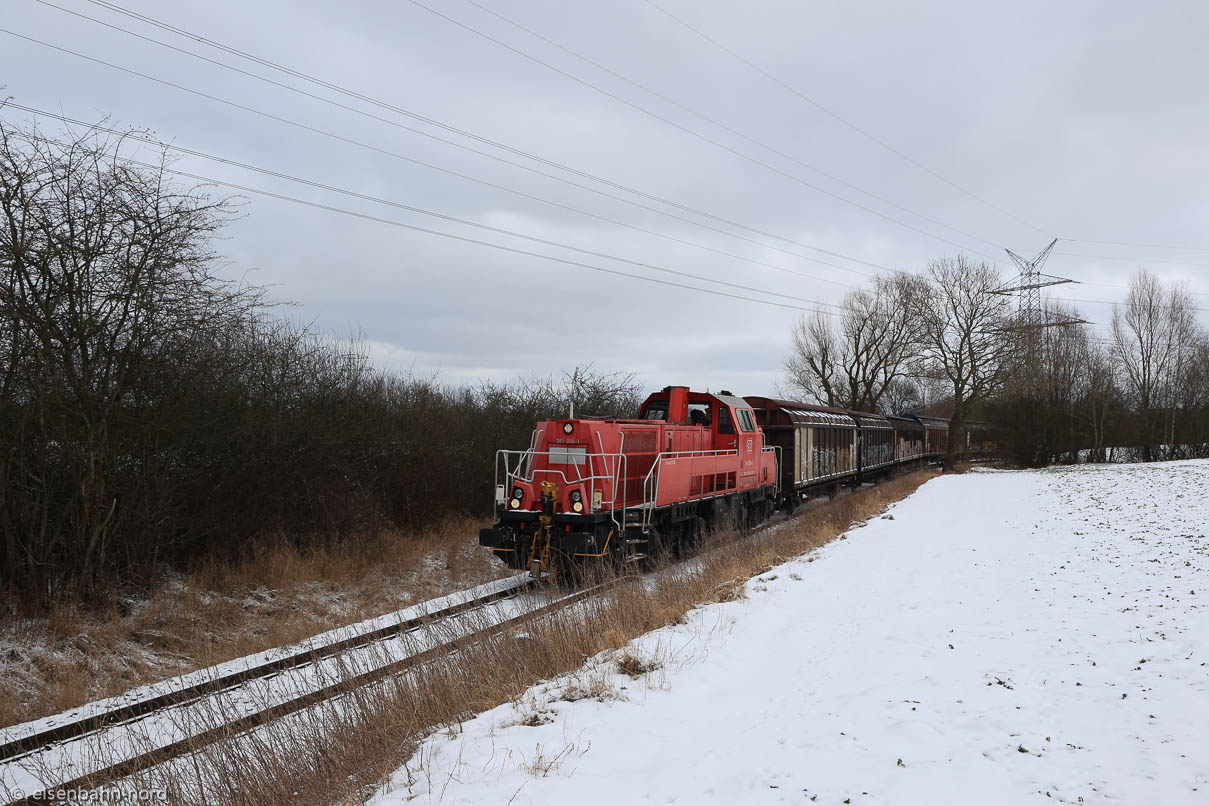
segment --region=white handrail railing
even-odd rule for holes
[[[724,450],[698,450],[662,452],[656,455],[655,459],[643,482],[642,527],[644,533],[650,530],[651,518],[656,508],[660,486],[663,460],[673,458],[731,455],[738,456],[739,452],[737,448]]]

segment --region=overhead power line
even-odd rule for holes
[[[1123,262],[1131,262],[1141,265],[1152,263],[1193,267],[1209,267],[1209,263],[1198,263],[1158,258],[1144,258],[1117,256],[1097,255],[1067,252],[1055,253],[1064,256],[1084,258],[1086,259],[1109,260]]]
[[[547,62],[429,6],[418,0],[407,0],[412,4],[469,32],[637,111],[741,159],[763,168],[782,177],[855,208],[954,247],[995,260],[992,256],[932,233],[819,186],[800,177],[663,116]]]
[[[1047,299],[1057,301],[1092,304],[1116,306],[1124,303],[1118,301],[1098,300],[1058,297],[1047,297]],[[1184,306],[1176,306],[1157,304],[1150,307],[1166,309],[1170,309]],[[1189,310],[1200,312],[1209,312],[1209,308],[1195,307],[1190,307]]]
[[[511,188],[384,149],[330,132],[210,95],[200,94],[204,97],[259,115],[349,144],[486,186],[605,222],[763,267],[800,277],[852,289],[852,285],[827,278],[820,277],[722,250],[635,225]],[[9,101],[0,103],[0,108],[8,106],[32,113],[65,120],[54,113]],[[868,274],[806,256],[799,257],[841,270],[853,272],[865,277],[873,276]],[[731,235],[723,230],[705,225],[699,225],[724,235]],[[688,219],[673,215],[677,219],[687,223],[698,224]],[[176,85],[170,85],[188,92],[195,91]],[[95,125],[80,121],[73,121],[81,125]],[[643,206],[644,209],[657,210]],[[755,244],[765,246],[753,240]]]
[[[170,24],[124,8],[107,0],[87,0],[93,4],[272,69],[413,118],[463,136],[595,181],[698,214],[702,213],[633,188],[570,167],[465,130],[445,124],[373,97],[210,39]],[[538,64],[732,154],[795,182],[876,216],[955,247],[994,260],[992,256],[944,238],[836,194],[650,111],[477,30],[415,0],[408,1],[427,11]],[[127,30],[44,0],[36,0],[41,4],[106,26],[222,66],[226,65]],[[249,72],[248,75],[266,80]]]
[[[66,123],[83,126],[163,148],[320,189],[508,236],[686,278],[826,307],[838,307],[833,304],[750,287],[569,245],[387,200],[338,187],[162,142],[153,138],[87,123],[59,115],[47,115]],[[131,159],[130,163],[207,183],[296,203],[315,208],[514,253],[607,273],[695,291],[808,312],[831,315],[835,312],[764,300],[630,273],[432,229],[310,201],[262,189]],[[13,107],[42,114],[42,112],[15,104],[8,104]]]
[[[256,57],[147,18],[149,23],[293,76],[435,127],[633,195],[748,232],[825,255],[891,272],[890,267],[819,247],[674,201],[558,163],[423,116]],[[51,3],[46,0],[36,0],[42,4],[137,38],[288,91],[439,142],[643,209],[703,227],[780,252],[859,274],[863,273],[732,233],[697,222],[539,170],[431,133],[251,72]],[[0,32],[144,79],[248,111],[259,112],[233,102],[35,38],[0,28]],[[142,19],[142,15],[123,11],[127,14]],[[99,0],[88,0],[109,7]]]
[[[782,308],[826,315],[836,315],[833,311],[808,308],[693,286],[677,282],[648,277],[572,260],[431,229],[290,196],[173,169],[166,169],[169,173],[198,181],[224,186],[244,192],[252,193],[365,220],[481,246],[519,255],[527,256],[604,273],[717,296],[740,300]],[[144,167],[157,167],[145,162]]]
[[[576,175],[679,209],[757,234],[824,254],[884,270],[893,270],[888,267],[855,258],[790,239],[749,226],[650,194],[558,163],[431,119],[372,97],[276,63],[209,39],[186,30],[124,8],[107,0],[86,0],[90,3],[201,43],[318,85],[367,102],[460,135],[475,140]],[[296,93],[336,106],[445,143],[466,150],[531,171],[535,169],[505,160],[495,155],[488,154],[458,143],[438,137],[429,133],[403,126],[396,121],[389,121],[361,110],[340,103],[272,80],[154,39],[54,4],[44,0],[36,0],[40,3],[142,39],[181,53],[283,88]],[[787,86],[786,89],[802,97],[805,101],[814,105],[835,118],[892,151],[897,151],[893,147],[880,141],[873,135],[861,129],[795,89]],[[1181,246],[1113,241],[1097,241],[1082,239],[1062,239],[1074,242],[1085,243],[1098,243],[1128,246],[1148,246],[1156,248],[1209,251],[1209,247]],[[915,163],[923,170],[930,173],[990,207],[997,209],[1010,217],[1017,218],[1009,212],[1002,209],[954,183],[921,164]],[[680,24],[724,50],[725,47],[681,19],[676,17],[650,0],[646,0],[654,7]],[[770,248],[799,257],[814,260],[825,265],[833,265],[819,260],[765,244],[760,244],[766,248]],[[565,183],[567,180],[537,171],[534,172]],[[1045,231],[1019,219],[1015,219],[1041,232]],[[747,62],[739,54],[728,51],[735,58]],[[907,155],[899,153],[903,158],[912,162],[916,162]],[[1106,287],[1120,287],[1104,284],[1086,283]],[[752,69],[762,71],[757,65],[749,64]],[[584,188],[597,193],[601,192],[595,189]],[[608,194],[602,194],[612,198],[619,198]],[[623,200],[627,203],[634,204],[631,200]],[[27,37],[22,37],[31,41],[38,41]],[[734,237],[740,237],[731,233],[725,233]],[[46,43],[38,42],[51,47],[56,47]],[[669,216],[665,211],[656,211]],[[569,183],[579,187],[585,187],[574,183]],[[691,222],[703,227],[699,222]],[[643,205],[636,205],[647,210]],[[984,254],[971,249],[977,254]],[[59,48],[70,53],[74,52]],[[107,65],[123,70],[113,65]],[[772,80],[778,80],[771,75]]]
[[[704,32],[651,0],[645,0],[648,4],[680,25],[778,85],[793,95],[837,121],[918,168],[979,202],[1025,226],[1052,238],[1052,234],[956,183],[835,112]]]
[[[1204,266],[1209,266],[1209,264],[1184,263],[1175,261],[1153,260],[1134,258],[1127,258],[1099,255],[1091,255],[1063,252],[1056,252],[1055,254],[1092,260],[1112,260],[1133,263],[1137,266],[1145,266],[1156,262],[1172,265],[1180,265],[1193,267]],[[1106,288],[1129,290],[1130,286],[1126,285],[1089,282],[1085,282],[1084,285]],[[1188,293],[1197,296],[1209,296],[1209,292],[1193,291],[1189,289]]]
[[[1176,250],[1209,252],[1209,247],[1193,246],[1182,246],[1163,244],[1136,242],[1132,242],[1067,238],[1063,238],[1066,242],[1134,247],[1153,248]]]
[[[997,248],[998,244],[902,205],[885,197],[862,188],[814,165],[808,163],[780,149],[682,103],[670,97],[536,31],[475,0],[464,0],[480,10],[525,33],[674,107],[782,158],[874,200],[975,241]]]
[[[264,77],[48,2],[39,0],[42,4],[175,51],[287,90],[437,141],[618,201],[782,253],[867,277],[871,275],[723,230],[584,185],[438,136]],[[3,33],[132,75],[310,131],[521,196],[643,232],[777,270],[827,282],[837,282],[794,271],[639,227],[538,197],[369,145],[161,79],[5,29],[0,28]],[[640,191],[554,163],[544,161],[554,166],[685,211],[770,238],[850,261],[889,271],[890,267],[822,249]],[[306,75],[231,48],[100,0],[87,1],[114,10],[273,68],[356,97],[361,97],[384,108],[428,122],[426,118]],[[464,135],[509,150],[511,148],[469,133]],[[544,159],[513,149],[514,153],[540,161]],[[434,122],[438,126],[462,135],[461,130]],[[1107,288],[1125,288],[1119,285],[1086,283]]]

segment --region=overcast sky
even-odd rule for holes
[[[1054,296],[1114,302],[1138,265],[1191,286],[1198,305],[1209,309],[1209,148],[1209,4],[1202,2],[740,2],[656,0],[663,8],[801,93],[800,98],[643,0],[598,3],[539,0],[433,0],[156,2],[120,0],[121,7],[326,81],[417,117],[309,83],[83,0],[52,0],[58,6],[172,45],[176,51],[32,0],[4,0],[0,28],[212,96],[216,101],[4,33],[0,35],[0,83],[14,102],[80,119],[143,128],[186,148],[405,205],[607,255],[586,255],[194,157],[180,157],[179,170],[406,224],[684,286],[679,288],[464,242],[249,193],[244,212],[219,246],[230,275],[273,287],[275,297],[298,303],[290,314],[327,332],[363,331],[379,364],[459,382],[550,374],[591,362],[604,371],[633,371],[648,389],[676,383],[767,394],[780,382],[791,327],[804,310],[835,303],[884,267],[920,272],[931,259],[962,252],[1015,274],[1004,247],[1030,256],[1060,237],[1046,270],[1081,282],[1054,289]],[[1079,310],[1103,332],[1112,307],[1082,301]],[[10,108],[0,112],[9,122],[27,122],[31,115]],[[254,78],[255,75],[329,99],[329,103]],[[704,288],[779,305],[702,293]]]

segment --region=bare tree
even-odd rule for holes
[[[793,332],[793,350],[786,363],[788,385],[797,392],[823,405],[866,411],[878,411],[883,408],[885,396],[909,375],[919,341],[919,326],[913,314],[917,307],[912,300],[921,293],[920,279],[903,273],[875,278],[873,289],[852,291],[845,298],[836,323],[822,311],[799,321]]]
[[[1032,374],[1039,382],[1035,387],[1039,393],[1035,398],[1039,412],[1044,414],[1043,433],[1043,456],[1046,462],[1057,460],[1069,462],[1077,461],[1081,444],[1076,413],[1087,383],[1088,355],[1090,348],[1089,333],[1083,324],[1045,326],[1032,336],[1038,346],[1036,366],[1025,366],[1023,371]],[[1079,311],[1069,304],[1047,300],[1045,304],[1045,322],[1056,322],[1080,320]]]
[[[887,386],[881,402],[881,411],[888,414],[901,415],[922,409],[925,404],[926,390],[920,380],[915,378],[902,377],[895,380]]]
[[[1081,414],[1087,425],[1089,457],[1092,462],[1107,462],[1108,436],[1114,417],[1120,414],[1119,390],[1114,362],[1109,351],[1099,345],[1089,342],[1085,356],[1085,372],[1084,401],[1080,408]]]
[[[973,263],[961,256],[933,261],[928,265],[928,292],[917,297],[916,312],[921,326],[924,344],[929,353],[928,368],[936,377],[944,379],[952,397],[953,410],[945,465],[952,468],[964,445],[964,425],[972,408],[996,393],[1009,374],[1016,354],[1015,341],[1004,328],[1009,314],[1009,298],[993,292],[1003,285],[999,274],[986,263]]]
[[[1209,334],[1202,329],[1200,335],[1198,348],[1185,384],[1188,397],[1188,408],[1191,412],[1188,443],[1193,455],[1199,457],[1209,457]]]
[[[1173,447],[1177,398],[1196,354],[1197,329],[1190,295],[1186,287],[1178,285],[1166,290],[1157,277],[1145,269],[1139,269],[1132,279],[1125,303],[1114,308],[1111,328],[1114,352],[1139,416],[1140,438],[1144,461],[1152,461],[1160,457],[1160,445],[1166,441],[1169,450]]]
[[[811,402],[836,407],[840,396],[838,391],[841,360],[841,350],[835,328],[828,314],[817,310],[810,318],[804,317],[795,325],[792,335],[793,347],[790,357],[786,361],[787,385],[791,393],[801,394]]]

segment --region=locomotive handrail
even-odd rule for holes
[[[651,517],[657,507],[658,495],[661,483],[661,472],[664,459],[671,458],[715,456],[720,455],[739,455],[738,447],[734,449],[673,451],[658,453],[655,458],[643,482],[642,523],[642,529],[644,533],[649,532]]]
[[[601,505],[608,504],[610,519],[618,529],[621,525],[616,516],[618,489],[619,485],[623,512],[627,505],[627,491],[622,480],[628,476],[628,457],[623,453],[595,453],[583,455],[591,475],[585,475],[581,472],[579,463],[571,463],[575,470],[575,478],[570,478],[564,470],[550,467],[539,469],[533,468],[533,459],[537,456],[551,456],[553,451],[538,451],[532,448],[524,451],[504,449],[497,450],[494,474],[495,486],[498,492],[501,464],[504,470],[505,490],[518,480],[531,483],[539,473],[560,477],[565,485],[588,483],[588,501],[593,502],[598,488],[597,481],[612,481],[613,485],[610,498],[606,501],[603,497],[603,484],[599,485],[602,495]],[[597,474],[592,469],[592,459],[600,459],[605,473]],[[608,459],[612,459],[612,472],[608,472]],[[511,458],[517,459],[514,468]]]
[[[625,460],[626,473],[623,477],[621,470],[622,462],[614,460],[613,493],[609,509],[609,517],[614,526],[615,532],[619,534],[624,532],[623,522],[627,501],[627,494],[626,485],[622,482],[622,521],[617,520],[616,509],[616,500],[618,484],[621,479],[628,475],[628,456]],[[620,432],[618,455],[624,456],[625,431]],[[602,436],[598,429],[595,434],[602,458],[605,453]]]

